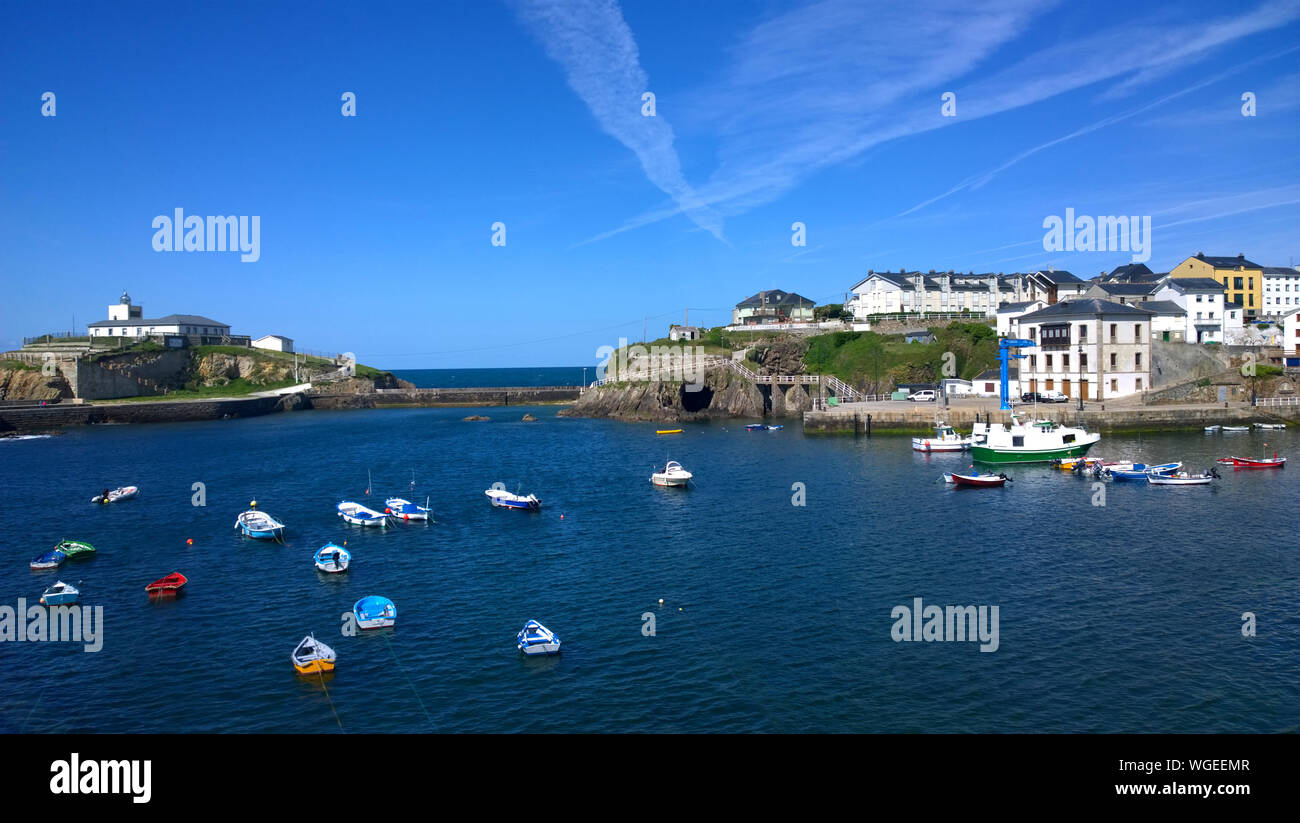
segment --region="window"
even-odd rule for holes
[[[1111,382],[1110,388],[1112,392],[1118,392],[1118,383],[1117,379],[1112,379]]]
[[[1083,343],[1087,341],[1087,324],[1079,324],[1079,342]]]
[[[1141,352],[1137,352],[1139,353],[1135,353],[1135,370],[1140,371],[1142,367],[1142,356]]]
[[[1037,370],[1036,360],[1037,360],[1036,355],[1029,355],[1029,370],[1032,372]]]
[[[1088,367],[1088,358],[1086,353],[1080,355],[1080,369],[1085,371]]]
[[[1239,290],[1243,288],[1243,278],[1239,277],[1235,277],[1233,281],[1233,288]]]
[[[1054,345],[1068,345],[1070,342],[1070,328],[1069,324],[1054,324],[1042,326],[1041,344],[1045,346]]]
[[[1117,324],[1113,323],[1110,326],[1110,343],[1117,343]]]
[[[1135,380],[1135,389],[1141,392],[1142,388],[1142,378],[1138,376]]]
[[[1047,371],[1051,371],[1053,367],[1053,355],[1047,354],[1045,357],[1046,364],[1045,369]]]
[[[1141,341],[1142,337],[1142,324],[1134,324],[1134,341],[1137,342]]]
[[[1203,295],[1198,294],[1196,297],[1196,302],[1201,303],[1199,302],[1203,302]]]
[[[1117,353],[1110,353],[1110,366],[1112,371],[1117,368]]]
[[[1028,338],[1031,340],[1036,340],[1036,334],[1037,328],[1033,326],[1029,327]]]
[[[1068,371],[1070,368],[1070,358],[1069,354],[1063,354],[1062,357],[1062,367],[1063,371]]]
[[[1013,447],[1023,447],[1024,443],[1024,437],[1022,436],[1013,435]]]

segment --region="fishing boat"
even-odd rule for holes
[[[1100,440],[1100,434],[1088,432],[1082,428],[1063,426],[1047,419],[1025,424],[1012,412],[1010,427],[999,423],[979,422],[973,426],[972,458],[977,462],[998,464],[1020,462],[1049,462],[1053,460],[1082,456]]]
[[[79,590],[71,585],[59,581],[48,587],[39,599],[40,604],[46,606],[63,605],[75,603],[79,595]]]
[[[146,592],[152,595],[169,594],[174,594],[187,584],[188,580],[184,575],[178,572],[173,572],[151,583],[146,586]]]
[[[427,521],[431,510],[427,505],[423,507],[401,498],[394,497],[386,499],[385,504],[387,514],[396,519],[407,521]]]
[[[757,424],[747,424],[744,428],[748,431],[774,431],[783,429],[783,425],[772,425],[759,423]]]
[[[991,473],[967,475],[954,472],[950,474],[952,483],[959,487],[999,487],[1012,478],[1002,473]]]
[[[29,565],[31,569],[36,570],[49,569],[58,567],[65,561],[67,556],[61,551],[56,549],[44,553],[32,560]]]
[[[350,563],[350,553],[344,548],[330,542],[316,552],[314,558],[315,567],[321,571],[329,573],[337,573],[346,571]]]
[[[97,550],[90,544],[84,541],[66,540],[62,540],[54,549],[62,553],[67,557],[71,558],[85,555],[92,554]]]
[[[559,653],[561,644],[560,639],[555,634],[535,620],[529,620],[517,636],[517,648],[526,655],[546,655]]]
[[[1222,427],[1216,424],[1204,427],[1204,431],[1208,434],[1219,433]]]
[[[1220,477],[1215,468],[1211,467],[1208,471],[1198,474],[1193,474],[1181,471],[1158,475],[1154,474],[1148,475],[1147,482],[1151,485],[1205,485]]]
[[[1127,467],[1116,466],[1103,468],[1103,475],[1115,480],[1143,480],[1152,475],[1159,475],[1177,472],[1184,465],[1180,462],[1174,462],[1157,465],[1149,465],[1142,463],[1134,463]]]
[[[364,526],[374,526],[385,527],[388,522],[386,514],[374,510],[356,502],[344,500],[337,505],[337,514],[350,524]]]
[[[388,627],[394,626],[397,614],[395,604],[387,598],[380,596],[367,596],[358,601],[354,606],[353,611],[358,628],[369,629]]]
[[[1274,457],[1257,459],[1234,457],[1219,458],[1216,462],[1221,465],[1227,465],[1235,468],[1262,469],[1285,468],[1287,457],[1278,457],[1275,452]]]
[[[300,642],[291,655],[291,659],[297,673],[302,675],[321,674],[334,671],[336,662],[336,653],[328,646],[315,639],[313,635],[309,635]]]
[[[1221,427],[1221,431],[1225,433],[1236,433],[1249,431],[1249,427],[1243,426],[1228,426],[1226,425]]]
[[[1254,422],[1254,427],[1258,429],[1271,430],[1277,430],[1286,429],[1286,425],[1283,423],[1274,423]]]
[[[938,452],[961,451],[971,448],[973,437],[963,437],[957,433],[953,427],[940,423],[935,428],[935,437],[912,438],[912,450],[923,452]]]
[[[110,503],[133,498],[138,495],[138,487],[134,486],[126,486],[106,491],[90,499],[92,503]]]
[[[266,513],[253,508],[239,515],[234,525],[243,535],[258,539],[280,539],[283,535],[285,525]]]
[[[654,485],[669,487],[685,487],[693,477],[692,473],[686,470],[676,461],[668,461],[663,471],[654,472],[650,479]]]
[[[1081,471],[1091,466],[1104,464],[1100,458],[1088,457],[1057,459],[1052,461],[1053,465],[1060,470],[1072,472]]]
[[[533,493],[525,496],[494,488],[485,491],[485,495],[489,497],[492,506],[535,511],[540,510],[541,502]]]
[[[656,433],[658,435],[679,434],[683,433],[683,429],[674,429],[672,430],[657,430]]]

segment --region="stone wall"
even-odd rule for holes
[[[255,416],[305,407],[301,395],[289,395],[284,397],[265,397],[223,400],[168,401],[110,404],[63,404],[45,408],[0,409],[0,431],[22,432],[82,425],[196,421]]]

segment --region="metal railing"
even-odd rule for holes
[[[1253,405],[1257,407],[1285,407],[1300,406],[1300,397],[1266,397],[1264,398],[1255,398]]]

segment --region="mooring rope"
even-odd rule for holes
[[[436,731],[436,727],[433,722],[422,699],[419,694],[409,676],[401,665],[399,660],[386,634],[383,636],[386,644],[393,657],[395,664],[414,693],[421,708],[430,726]]]

